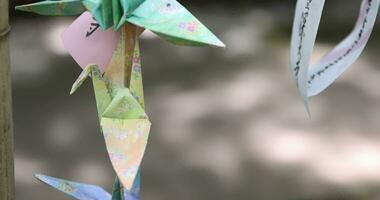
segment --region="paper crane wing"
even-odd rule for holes
[[[97,21],[102,29],[106,29],[110,27],[114,24],[113,17],[120,15],[119,19],[122,17],[120,11],[122,8],[119,2],[115,1],[107,0],[56,0],[58,1],[50,0],[46,1],[42,1],[35,3],[18,6],[16,6],[16,10],[32,12],[42,15],[79,15],[87,10],[91,12],[93,16]],[[113,2],[117,2],[116,4]],[[115,8],[112,7],[115,6]],[[115,11],[112,10],[115,9]],[[119,21],[116,22],[119,23]]]
[[[199,46],[209,45],[221,47],[225,46],[217,37],[185,8],[180,3],[175,0],[146,0],[133,12],[131,16],[127,18],[127,21],[138,26],[140,26],[150,30],[167,40],[175,44]]]
[[[58,1],[50,0],[42,1],[35,3],[18,6],[15,8],[18,10],[36,13],[42,15],[78,15],[87,10],[90,11],[93,16],[97,21],[102,29],[107,29],[113,25],[115,30],[120,28],[126,21],[126,18],[145,0],[56,0]]]
[[[163,38],[175,44],[184,45],[200,46],[209,45],[221,47],[226,47],[223,43],[185,8],[175,0],[61,0],[55,1],[49,0],[31,4],[17,6],[16,9],[24,11],[33,12],[44,15],[76,15],[81,13],[88,9],[104,31],[113,25],[116,31],[127,22],[146,28],[154,32]]]
[[[111,195],[102,188],[98,186],[74,182],[43,175],[38,174],[37,173],[36,178],[50,186],[62,192],[79,200],[111,200]]]
[[[48,1],[43,1],[35,3],[18,6],[15,8],[18,10],[37,13],[37,14],[44,15],[78,15],[85,11],[86,11],[86,9],[83,5],[81,0],[59,0],[55,1],[51,0],[46,0]]]

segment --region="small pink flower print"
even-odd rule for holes
[[[194,22],[189,22],[187,26],[187,30],[191,32],[195,32],[197,28],[198,25],[197,22],[193,21]]]
[[[140,63],[140,56],[133,56],[133,63]]]

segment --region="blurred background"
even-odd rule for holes
[[[380,23],[377,24],[369,44],[361,58],[329,89],[311,100],[312,119],[308,118],[288,69],[289,55],[288,48],[294,10],[296,1],[272,0],[181,0],[183,4],[228,45],[226,49],[179,47],[166,43],[147,31],[141,41],[147,110],[153,124],[148,147],[142,166],[142,200],[149,200],[326,200],[380,200],[380,103],[380,67],[379,63]],[[87,81],[82,89],[73,96],[69,96],[69,90],[81,70],[63,48],[60,39],[60,33],[75,19],[71,17],[46,17],[12,11],[11,44],[15,133],[17,200],[40,199],[66,200],[70,198],[40,183],[32,177],[35,172],[82,182],[100,185],[110,191],[114,176],[99,129],[91,82]],[[349,33],[355,22],[361,0],[335,0],[326,2],[325,10],[313,59],[318,59]],[[12,6],[32,1],[14,0]]]

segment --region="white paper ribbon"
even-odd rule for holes
[[[358,59],[368,41],[373,29],[379,7],[380,0],[363,0],[357,22],[352,32],[339,44],[322,58],[310,67],[310,61],[314,46],[322,13],[325,0],[298,0],[295,15],[291,45],[291,69],[300,93],[304,99],[306,107],[308,107],[308,97],[316,95],[323,91],[330,85],[349,67]]]

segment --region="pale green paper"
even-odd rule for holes
[[[19,6],[15,8],[24,11],[33,12],[44,15],[72,15],[79,14],[86,10],[90,11],[101,27],[103,29],[107,29],[112,26],[116,30],[123,26],[126,22],[148,29],[170,42],[180,45],[200,46],[209,45],[220,47],[226,47],[223,43],[185,8],[175,0],[63,0],[55,1],[49,0],[36,3]]]
[[[123,30],[119,44],[107,69],[103,76],[96,65],[90,65],[85,68],[73,86],[71,93],[75,92],[81,85],[88,76],[92,77],[100,123],[101,128],[106,142],[107,150],[114,168],[123,186],[127,189],[131,189],[137,175],[139,167],[143,157],[148,139],[150,127],[150,122],[144,110],[144,101],[139,48],[137,38],[141,30],[134,26],[126,26]]]

